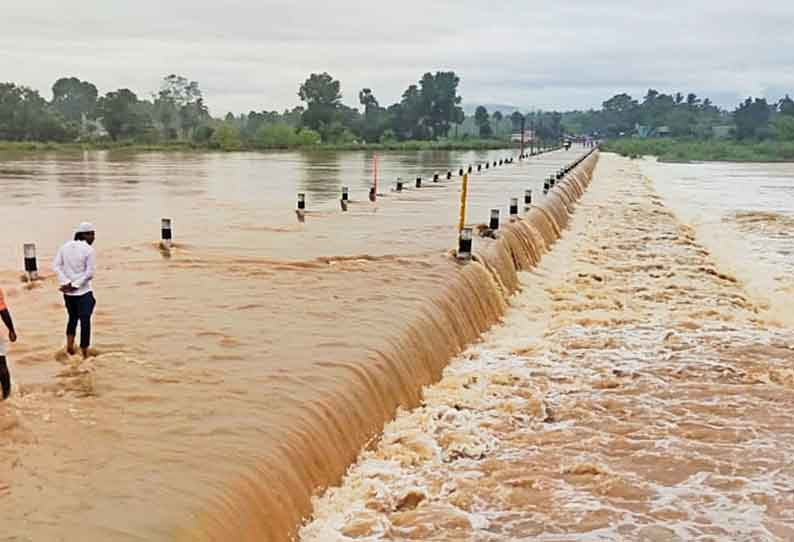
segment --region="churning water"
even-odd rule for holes
[[[398,153],[381,155],[381,199],[368,202],[372,157],[366,153],[0,155],[0,279],[21,335],[10,356],[16,389],[10,402],[0,404],[0,510],[3,536],[19,540],[287,540],[296,534],[304,542],[403,540],[518,540],[757,541],[794,539],[794,398],[794,332],[791,325],[793,172],[791,166],[667,165],[594,155],[545,199],[540,195],[543,177],[584,153],[576,148],[485,171],[471,179],[468,223],[483,224],[494,206],[506,221],[508,200],[533,188],[536,203],[522,219],[503,228],[497,239],[475,238],[475,261],[462,267],[453,258],[461,166],[503,158],[503,153]],[[78,221],[89,219],[98,226],[96,356],[83,363],[60,352],[64,316],[52,277],[29,289],[19,281],[23,242],[37,241],[42,268]],[[173,218],[176,245],[168,259],[158,250],[159,218]],[[296,192],[306,192],[310,212],[302,225],[294,217]],[[399,175],[410,188],[419,174],[424,186],[397,194],[390,189]],[[342,185],[350,186],[352,204],[344,214],[337,202]],[[432,173],[453,170],[453,180],[432,183]]]
[[[503,322],[447,367],[440,382],[426,389],[419,409],[400,412],[378,440],[362,451],[341,485],[314,499],[314,517],[300,532],[302,542],[409,540],[501,542],[506,541],[786,541],[794,539],[794,331],[789,322],[794,305],[783,297],[790,289],[794,171],[782,166],[693,165],[675,166],[635,162],[603,155],[592,182],[561,241],[535,268],[519,274],[519,292],[511,300]]]
[[[458,167],[506,158],[506,153],[388,153],[381,156],[380,197],[374,205],[366,197],[372,178],[372,156],[366,153],[154,154],[101,153],[0,155],[0,279],[21,336],[9,355],[15,389],[11,400],[0,405],[0,515],[4,537],[20,540],[286,540],[311,511],[311,499],[320,489],[339,482],[346,469],[400,407],[419,406],[422,387],[438,380],[446,363],[503,316],[509,296],[518,288],[517,269],[529,269],[558,237],[594,166],[595,156],[549,198],[540,197],[543,177],[585,153],[580,149],[548,154],[514,165],[493,167],[471,177],[468,222],[486,223],[490,208],[500,208],[505,221],[509,200],[532,188],[539,205],[505,231],[502,240],[475,239],[476,261],[463,267],[453,259],[460,185]],[[97,227],[98,270],[96,279],[95,356],[83,363],[62,352],[64,313],[52,275],[30,287],[20,282],[23,242],[37,242],[42,270],[77,223],[90,219]],[[161,217],[173,218],[175,245],[168,258],[157,247]],[[309,215],[299,224],[294,213],[296,192],[306,192]],[[343,185],[350,186],[351,208],[343,214],[337,201]],[[390,189],[399,175],[409,188],[399,195]],[[411,188],[417,175],[424,177],[421,189]]]

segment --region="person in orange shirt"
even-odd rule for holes
[[[2,396],[3,400],[7,399],[11,390],[10,374],[7,365],[6,357],[7,353],[6,346],[1,335],[0,338],[0,385],[2,388]],[[10,342],[15,342],[17,338],[10,312],[6,305],[2,289],[0,289],[0,317],[7,328]]]

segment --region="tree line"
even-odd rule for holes
[[[640,102],[627,93],[618,94],[603,102],[600,110],[576,111],[568,112],[563,115],[563,124],[569,132],[592,134],[609,138],[634,135],[642,137],[664,136],[705,140],[715,138],[731,138],[741,141],[755,141],[771,139],[794,141],[794,101],[787,95],[781,99],[770,103],[764,98],[749,97],[730,111],[715,106],[709,98],[702,99],[693,93],[664,94],[650,88]]]
[[[86,142],[107,140],[152,144],[183,142],[220,149],[269,148],[320,144],[387,143],[412,140],[433,141],[448,138],[506,139],[525,121],[536,127],[538,133],[551,140],[562,136],[561,114],[538,112],[523,115],[517,112],[508,117],[496,110],[491,116],[483,106],[479,107],[473,116],[466,117],[461,106],[462,99],[458,91],[460,80],[454,71],[426,73],[414,84],[408,86],[397,103],[383,106],[371,88],[362,88],[358,94],[358,108],[342,103],[341,82],[327,73],[312,73],[298,88],[298,96],[303,104],[282,112],[262,110],[216,118],[211,115],[198,82],[173,74],[163,78],[160,89],[143,98],[125,87],[100,96],[95,84],[72,77],[59,78],[52,86],[52,100],[46,100],[35,89],[10,83],[0,84],[0,140],[21,141]]]
[[[771,103],[763,98],[748,98],[730,112],[693,93],[663,94],[651,88],[640,101],[623,92],[603,102],[602,108],[584,111],[538,111],[505,115],[499,110],[490,113],[481,105],[469,117],[464,114],[458,89],[461,79],[453,72],[425,73],[416,83],[408,86],[398,102],[384,107],[370,87],[359,91],[357,108],[342,103],[341,82],[327,73],[313,73],[299,86],[297,94],[303,104],[281,112],[265,110],[214,118],[206,105],[199,83],[175,74],[164,77],[158,90],[143,99],[126,87],[99,95],[96,85],[71,76],[58,79],[52,86],[52,99],[46,100],[35,89],[10,83],[0,83],[0,141],[84,142],[109,140],[151,144],[182,142],[219,149],[268,148],[321,144],[382,143],[472,138],[505,140],[523,127],[545,141],[554,141],[566,134],[586,134],[607,138],[632,135],[703,139],[730,137],[743,141],[773,139],[794,141],[794,101],[788,96]]]

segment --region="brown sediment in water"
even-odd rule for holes
[[[0,177],[0,190],[15,197],[0,199],[3,216],[20,231],[33,222],[43,270],[71,225],[89,217],[99,229],[94,356],[84,362],[63,352],[64,309],[52,275],[28,289],[19,283],[20,238],[0,236],[0,277],[21,336],[9,355],[14,386],[10,401],[0,404],[0,481],[0,515],[7,538],[54,540],[173,540],[179,533],[190,539],[197,529],[211,523],[219,539],[233,538],[236,528],[283,538],[308,504],[308,497],[352,460],[363,443],[377,444],[381,421],[393,417],[396,406],[422,404],[418,383],[437,380],[444,364],[487,324],[502,318],[509,294],[520,287],[514,270],[534,263],[557,239],[554,211],[531,210],[532,219],[505,226],[493,239],[475,240],[475,263],[461,267],[448,252],[455,239],[459,181],[404,197],[394,195],[349,213],[339,212],[337,201],[320,202],[321,192],[337,191],[333,183],[360,180],[359,191],[371,177],[356,167],[356,155],[322,156],[323,165],[338,160],[345,170],[334,177],[312,169],[313,155],[232,155],[117,159],[89,153],[77,161],[47,156],[24,159],[40,180],[32,192],[23,183]],[[531,187],[538,195],[540,175],[578,157],[578,152],[559,153],[472,178],[469,197],[471,220],[484,218],[490,208]],[[167,259],[157,252],[160,217],[173,216],[175,241]],[[308,207],[321,211],[294,227],[294,199],[290,183],[309,194]],[[384,157],[395,171],[429,167],[422,157]],[[456,157],[441,153],[430,160],[448,162]],[[270,172],[272,184],[259,182],[262,171]],[[416,502],[409,494],[403,504],[408,511]]]
[[[761,231],[761,232],[794,237],[794,217],[780,213],[767,211],[738,211],[725,218],[725,221],[733,223],[737,225],[741,231],[754,232]]]
[[[382,347],[373,349],[369,360],[339,361],[338,365],[349,372],[342,383],[313,404],[299,407],[302,416],[294,416],[284,427],[289,429],[268,436],[268,441],[278,444],[261,450],[262,460],[244,475],[231,482],[198,514],[195,525],[186,527],[179,535],[183,540],[286,540],[293,534],[300,521],[311,512],[311,497],[329,486],[337,483],[363,447],[378,436],[384,423],[393,418],[397,408],[412,409],[422,402],[422,387],[438,381],[447,362],[501,318],[507,307],[508,298],[519,289],[518,273],[532,268],[559,237],[567,222],[573,201],[563,190],[580,194],[586,188],[598,159],[598,154],[592,154],[568,177],[522,219],[504,226],[497,240],[483,239],[475,246],[475,261],[465,266],[454,266],[437,293],[422,304],[421,316],[409,322],[395,322],[395,333],[386,339]],[[416,503],[415,497],[407,496],[401,501]]]
[[[378,446],[365,450],[340,487],[315,500],[315,519],[300,532],[303,542],[358,540],[508,541],[533,538],[555,540],[791,540],[794,535],[791,456],[794,451],[794,425],[791,421],[794,350],[794,331],[766,321],[740,283],[716,267],[687,226],[659,206],[650,181],[641,177],[625,159],[604,157],[595,176],[599,194],[588,193],[574,219],[571,233],[524,283],[533,286],[516,296],[503,324],[449,366],[440,382],[426,390],[423,406],[390,422]],[[541,324],[542,334],[531,332]]]

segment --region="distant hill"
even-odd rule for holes
[[[504,115],[509,116],[514,112],[526,108],[522,108],[513,105],[499,104],[463,104],[462,106],[465,114],[468,116],[474,114],[476,109],[479,105],[483,105],[491,115],[498,110]]]

